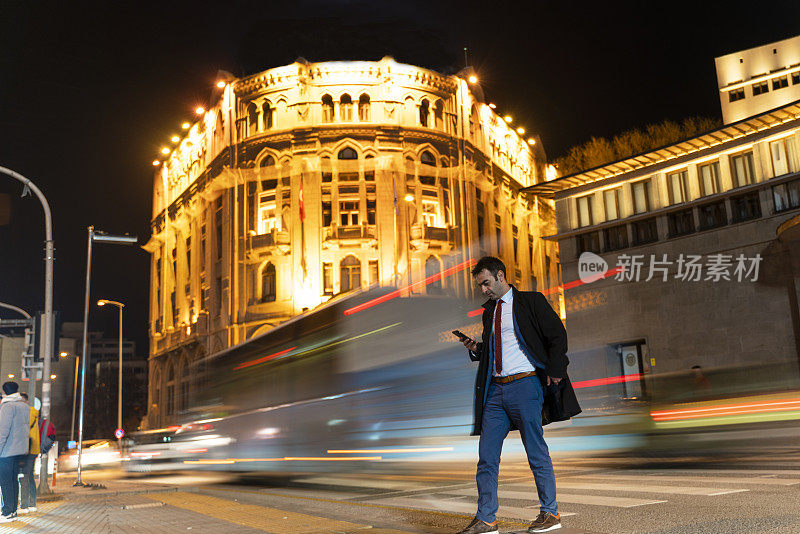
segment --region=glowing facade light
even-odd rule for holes
[[[170,149],[166,147],[162,147],[161,152],[162,154],[167,155],[170,153]]]
[[[473,84],[477,83],[478,81],[478,80],[477,76],[473,75],[470,75],[468,79],[469,82]]]
[[[188,130],[190,127],[191,126],[189,122],[183,122],[181,126],[182,129],[184,130]]]
[[[201,115],[206,112],[205,111],[204,107],[200,106],[199,106],[195,109],[195,113],[198,115]]]
[[[171,137],[171,141],[174,143],[176,143],[180,140],[179,136],[175,135]]]
[[[527,141],[529,145],[533,146],[534,144],[535,146],[536,140],[533,138],[529,138]]]
[[[517,133],[521,135],[525,133],[525,129],[522,127],[518,127],[516,131],[517,131]]]
[[[510,115],[506,115],[504,118],[505,122],[508,123],[512,122],[513,119],[512,118]]]
[[[70,355],[66,352],[62,351],[60,354],[61,357],[66,357]]]
[[[51,374],[50,377],[51,380],[55,380],[57,377],[57,375],[55,374]]]
[[[490,103],[488,104],[491,109],[496,109],[496,105],[494,103]]]
[[[9,379],[12,379],[16,376],[13,374],[9,374],[7,375]]]
[[[408,202],[412,202],[414,200],[414,196],[410,194],[407,194],[404,196],[404,200]]]
[[[222,80],[221,80],[216,83],[216,87],[221,89],[225,88],[226,84],[226,82]]]
[[[158,160],[153,160],[152,165],[154,166],[158,166],[160,163],[160,161]]]

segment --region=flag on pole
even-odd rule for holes
[[[300,219],[302,223],[305,218],[304,196],[303,195],[303,184],[302,173],[300,177],[299,201],[299,209]]]
[[[398,205],[397,194],[394,173],[393,176],[393,202],[396,213],[397,215],[399,211]]]

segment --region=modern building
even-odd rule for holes
[[[496,114],[494,104],[485,103],[480,85],[469,69],[452,76],[386,59],[376,62],[298,62],[248,76],[223,80],[211,107],[198,109],[198,117],[156,163],[151,237],[145,248],[152,254],[149,427],[174,424],[188,406],[202,358],[253,337],[338,295],[380,285],[404,287],[454,267],[455,273],[413,289],[418,293],[472,296],[468,262],[486,253],[498,254],[508,262],[512,280],[525,289],[557,278],[557,244],[540,238],[555,231],[554,203],[520,194],[521,189],[545,180],[545,155],[540,143],[509,117]]]
[[[787,39],[721,56],[715,59],[723,122],[728,124],[775,109],[800,99],[800,36]]]
[[[589,376],[679,372],[696,365],[715,367],[758,365],[769,371],[773,380],[785,379],[797,384],[800,353],[799,273],[795,225],[800,208],[800,100],[668,146],[528,188],[526,192],[556,201],[558,233],[546,238],[558,242],[566,291],[565,297],[572,369]],[[644,378],[618,386],[624,395],[640,396],[649,385]],[[591,282],[591,275],[619,267],[625,270]]]

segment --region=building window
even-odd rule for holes
[[[729,91],[728,96],[729,94],[729,102],[733,102],[741,100],[745,98],[745,92],[743,87]]]
[[[422,217],[424,225],[428,227],[441,227],[439,204],[438,200],[426,199],[422,199]]]
[[[502,240],[501,239],[501,219],[500,215],[495,215],[495,228],[497,251],[497,255],[501,255],[501,248],[502,250],[501,244]]]
[[[340,120],[344,122],[348,122],[352,121],[353,113],[353,105],[352,100],[349,94],[343,94],[340,100]]]
[[[721,189],[720,182],[719,162],[714,162],[706,165],[698,166],[698,174],[701,196],[708,196],[720,192]]]
[[[618,219],[620,216],[619,202],[620,194],[620,190],[618,187],[617,189],[607,190],[603,192],[605,212],[605,217],[607,221]]]
[[[436,129],[443,129],[444,123],[444,105],[442,100],[438,99],[435,104],[434,109],[434,121]]]
[[[179,399],[180,411],[182,412],[188,409],[189,403],[189,365],[185,360],[181,368],[180,390]]]
[[[688,209],[668,214],[668,221],[669,237],[676,237],[690,234],[695,231],[693,211],[692,209]]]
[[[261,279],[262,283],[261,302],[272,302],[276,300],[276,271],[275,266],[271,263],[267,263],[262,272]]]
[[[258,123],[259,117],[258,108],[255,103],[250,102],[247,107],[248,131],[248,135],[255,135],[258,131]]]
[[[734,222],[741,222],[754,219],[761,217],[761,213],[759,197],[758,191],[731,198],[731,203]]]
[[[705,204],[698,207],[699,221],[699,230],[706,230],[727,225],[727,215],[724,201],[719,201],[713,203]]]
[[[322,201],[322,213],[323,227],[330,227],[332,222],[332,210],[330,201]]]
[[[378,260],[371,260],[368,262],[369,272],[369,285],[377,285],[379,282],[379,275]]]
[[[791,76],[792,84],[795,85],[800,84],[800,72],[795,72],[791,74]]]
[[[370,97],[366,94],[362,94],[359,98],[358,111],[359,121],[365,122],[370,120]]]
[[[649,180],[644,180],[632,184],[633,204],[635,214],[645,213],[650,210],[650,184]]]
[[[332,263],[322,263],[323,287],[323,295],[333,295],[333,276],[332,271],[333,267]]]
[[[375,181],[375,175],[374,164],[375,166],[374,156],[370,155],[365,155],[365,164],[364,177],[366,181]]]
[[[367,223],[370,225],[376,225],[376,199],[367,199]]]
[[[586,196],[577,198],[578,223],[578,227],[591,226],[593,219],[592,215],[593,209],[593,195],[588,195]]]
[[[686,169],[673,173],[667,174],[667,183],[669,191],[671,204],[678,204],[690,200],[690,193],[688,175],[688,171]]]
[[[626,225],[620,225],[609,228],[603,230],[606,251],[613,251],[628,247],[628,230]]]
[[[779,212],[797,208],[800,207],[800,180],[795,180],[772,187],[775,206],[775,212]]]
[[[779,176],[797,171],[797,155],[795,141],[793,137],[789,137],[777,140],[770,143],[770,152],[772,161],[774,176]]]
[[[259,235],[267,234],[278,227],[275,190],[261,194],[259,198],[258,219],[257,230]]]
[[[322,122],[327,123],[333,122],[334,116],[334,108],[333,101],[331,96],[327,94],[323,96],[321,101],[322,105]]]
[[[337,156],[339,160],[357,160],[358,156],[357,152],[352,148],[346,147],[339,151],[338,156]]]
[[[731,171],[735,187],[739,187],[753,183],[754,182],[753,152],[747,152],[731,157]]]
[[[191,279],[191,246],[192,240],[190,236],[185,239],[186,254],[187,274]]]
[[[423,151],[420,156],[420,162],[424,165],[432,166],[436,166],[436,159],[430,151]]]
[[[223,225],[222,216],[223,211],[222,208],[222,196],[219,196],[215,202],[215,211],[216,241],[215,243],[217,255],[216,256],[217,260],[221,260],[223,253],[223,241],[222,237],[223,233],[222,229]]]
[[[433,256],[429,256],[425,263],[425,272],[426,280],[441,273],[441,265],[438,259]],[[428,294],[442,294],[442,285],[441,276],[438,279],[429,283],[426,288]]]
[[[641,245],[654,242],[658,240],[656,217],[643,220],[632,223],[633,237],[635,245]]]
[[[165,408],[166,415],[171,415],[174,413],[175,405],[175,373],[174,366],[170,365],[168,369],[167,377],[166,398],[166,410]]]
[[[518,228],[516,225],[512,225],[512,235],[513,251],[515,264],[518,260],[518,256],[517,252],[518,246]]]
[[[267,155],[264,159],[262,159],[260,163],[260,167],[263,168],[273,167],[275,164],[275,160],[271,155]]]
[[[788,87],[788,77],[786,76],[781,76],[783,77],[776,78],[772,80],[772,88],[773,90],[777,90],[783,88]]]
[[[766,93],[769,91],[768,85],[767,81],[763,81],[752,85],[752,90],[753,96],[755,96]]]
[[[331,161],[329,157],[325,156],[321,158],[321,164],[322,182],[332,182],[333,173],[331,167]]]
[[[269,102],[265,102],[262,106],[262,111],[263,125],[265,130],[272,128],[274,124],[273,119],[273,111]]]
[[[339,201],[340,224],[343,226],[357,226],[359,223],[359,202],[355,199],[350,201]]]
[[[600,252],[599,232],[596,231],[578,235],[576,238],[577,250],[579,255],[585,252]],[[545,275],[549,276],[547,269]]]
[[[355,256],[349,255],[340,262],[340,274],[341,292],[346,292],[362,288],[361,287],[361,273],[360,275],[361,266],[360,262]]]
[[[423,99],[419,107],[419,122],[421,126],[426,127],[429,125],[429,117],[430,113],[429,106],[429,102],[427,99]]]

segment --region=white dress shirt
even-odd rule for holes
[[[502,362],[502,371],[499,375],[494,368],[494,359],[492,359],[493,376],[507,376],[524,372],[530,372],[536,370],[530,362],[520,346],[520,343],[514,330],[513,315],[513,289],[508,289],[510,290],[499,299],[503,301],[501,309],[501,324]],[[492,325],[494,330],[494,313]],[[493,338],[492,334],[492,343],[494,343]]]

